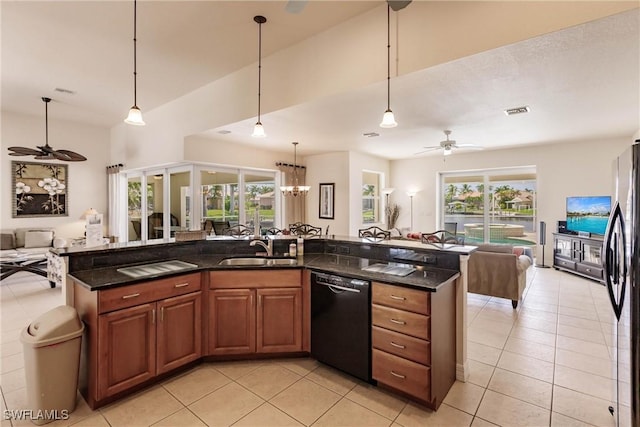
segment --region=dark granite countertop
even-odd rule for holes
[[[172,259],[182,261],[198,266],[169,273],[148,275],[142,278],[133,278],[119,271],[120,265],[73,272],[69,275],[91,290],[99,290],[128,285],[159,278],[210,270],[219,270],[293,268],[304,268],[361,279],[378,281],[423,289],[429,291],[436,291],[441,286],[458,277],[460,273],[458,271],[414,265],[415,271],[408,275],[403,277],[377,272],[365,271],[361,269],[376,263],[388,263],[388,261],[370,259],[351,256],[331,254],[308,254],[298,258],[296,264],[292,265],[268,266],[222,266],[217,264],[223,259],[231,257],[223,254],[209,255],[183,255]]]

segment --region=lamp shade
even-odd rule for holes
[[[262,125],[260,122],[257,122],[254,127],[253,134],[252,132],[252,137],[257,137],[259,138],[266,137],[266,134]]]
[[[387,109],[384,114],[383,117],[381,124],[380,122],[380,127],[385,128],[392,128],[397,126],[398,125],[395,119],[393,112],[389,109]]]
[[[128,124],[140,126],[146,125],[142,118],[142,114],[140,110],[137,106],[134,105],[130,110],[128,115],[127,117],[124,121]]]
[[[84,220],[89,216],[98,214],[98,212],[97,210],[93,208],[90,208],[83,212],[83,213],[80,218],[80,219]]]

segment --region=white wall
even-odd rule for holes
[[[307,168],[306,183],[312,187],[308,195],[307,214],[308,223],[313,225],[322,227],[323,232],[330,226],[329,234],[344,235],[349,235],[350,201],[350,183],[349,152],[335,152],[325,154],[306,156],[306,163]],[[334,220],[319,218],[319,183],[335,183],[334,194],[335,192]]]
[[[545,253],[545,262],[551,262],[553,254],[553,246],[551,242],[551,233],[557,229],[557,220],[563,220],[566,215],[566,197],[580,195],[613,195],[613,160],[633,142],[633,137],[608,140],[596,140],[533,146],[521,148],[464,153],[459,152],[447,157],[444,163],[442,155],[431,156],[391,162],[391,185],[397,189],[391,196],[392,200],[402,206],[402,213],[398,221],[400,227],[409,227],[409,199],[404,190],[411,188],[420,190],[414,198],[414,229],[425,232],[436,230],[436,209],[435,202],[439,196],[437,192],[437,173],[441,171],[461,171],[534,165],[537,169],[538,221],[545,221],[547,225],[547,243]]]
[[[50,162],[68,165],[68,216],[58,217],[11,218],[12,199],[15,195],[11,179],[11,160],[48,163],[43,161],[36,160],[31,156],[14,157],[8,155],[8,147],[12,146],[37,147],[45,144],[45,117],[22,115],[9,112],[2,112],[1,153],[2,185],[0,208],[1,229],[35,226],[55,227],[57,237],[74,238],[84,236],[84,222],[80,218],[84,211],[92,207],[105,215],[103,223],[108,224],[107,211],[107,184],[106,167],[109,163],[109,151],[110,129],[70,122],[49,119],[49,145],[55,149],[65,149],[77,152],[87,157],[87,161],[79,162]]]

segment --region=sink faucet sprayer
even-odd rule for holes
[[[268,244],[266,244],[262,241],[258,239],[257,239],[250,241],[250,246],[254,246],[258,245],[263,247],[266,250],[268,258],[273,256],[273,240],[269,239],[267,239]]]

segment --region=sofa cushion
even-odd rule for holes
[[[4,232],[0,234],[0,250],[6,250],[15,249],[15,236],[13,232],[7,233],[4,233]]]
[[[509,254],[513,253],[513,247],[512,245],[502,244],[482,244],[478,246],[478,251],[488,252],[501,253],[509,253]]]
[[[15,242],[16,248],[20,248],[25,246],[25,235],[27,231],[48,231],[54,233],[54,229],[47,227],[28,227],[23,228],[15,228]],[[47,245],[50,246],[52,245]]]
[[[25,233],[25,239],[24,248],[34,248],[51,247],[53,240],[53,231],[40,231],[30,230]]]

